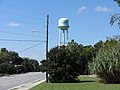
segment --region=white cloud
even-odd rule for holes
[[[100,12],[112,12],[112,9],[110,8],[97,6],[95,9],[95,11]]]
[[[13,22],[9,23],[9,26],[12,27],[19,27],[20,25],[20,23],[18,22]]]
[[[85,6],[83,6],[79,8],[77,12],[79,14],[87,9]]]

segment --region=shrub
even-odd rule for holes
[[[49,76],[49,81],[52,83],[69,83],[67,82],[71,83],[76,82],[78,81],[77,76],[78,76],[80,71],[79,67],[80,67],[78,63],[77,62],[75,57],[70,57],[71,55],[72,54],[68,53],[68,49],[67,49],[63,46],[59,48],[59,47],[54,48],[50,50],[49,55],[49,70],[48,68]]]
[[[100,49],[96,57],[95,59],[94,57],[92,64],[90,64],[90,68],[92,72],[97,73],[102,80],[102,82],[107,83],[120,83],[120,45],[118,44],[111,47],[106,46],[108,47],[102,47],[104,48]]]

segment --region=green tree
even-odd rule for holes
[[[37,60],[31,59],[30,60],[32,68],[32,71],[35,72],[39,71],[39,64]]]
[[[0,57],[0,75],[1,73],[6,74],[13,74],[17,73],[30,72],[38,71],[39,65],[38,61],[33,59],[25,58],[21,58],[18,54],[18,53],[13,51],[9,51],[5,48],[1,48]]]
[[[6,51],[6,48],[2,48],[0,54],[0,73],[4,73],[4,74],[8,73],[9,69],[8,65],[9,67],[9,59],[10,57],[7,49]]]
[[[81,64],[80,62],[81,66],[81,74],[90,74],[90,72],[88,66],[89,64],[92,60],[95,55],[95,51],[93,47],[94,46],[89,45],[88,46],[84,46],[82,52],[80,52],[80,58]]]
[[[47,68],[46,65],[48,65],[46,61],[47,60],[43,60],[40,62],[41,64],[39,67],[40,71],[42,72],[46,72]]]
[[[24,71],[22,72],[34,72],[38,71],[39,65],[38,61],[33,59],[27,58],[23,58],[22,67],[23,65]]]
[[[71,59],[68,59],[72,61],[71,63],[71,65],[73,61],[76,65],[77,64],[75,67],[72,68],[77,70],[76,71],[79,75],[83,73],[85,69],[83,71],[83,67],[82,62],[83,64],[82,57],[83,45],[80,44],[79,46],[78,43],[77,44],[74,40],[70,40],[72,41],[68,43],[67,48],[66,46],[68,53],[67,51],[68,57]]]
[[[23,60],[19,57],[18,53],[14,52],[15,51],[11,51],[9,52],[10,60],[11,62],[12,60],[12,63],[16,65],[20,65],[22,61],[23,63]]]
[[[48,58],[49,58],[47,62],[45,61],[47,60],[43,60],[41,61],[40,70],[43,72],[48,71],[49,75],[50,75],[49,77],[49,81],[52,82],[74,82],[78,80],[78,78],[77,77],[82,74],[89,74],[88,64],[92,61],[93,56],[95,56],[95,52],[94,47],[90,45],[86,46],[84,46],[80,44],[80,45],[73,40],[70,42],[69,42],[67,46],[60,46],[53,48],[49,51]]]
[[[102,46],[103,45],[103,41],[101,40],[95,44],[94,46],[95,52],[95,56],[99,50]]]
[[[9,70],[8,67],[8,63],[7,62],[5,63],[0,64],[0,73],[3,74],[7,74]]]
[[[8,50],[5,49],[7,48],[2,48],[0,54],[0,64],[3,63],[8,62],[10,57]]]
[[[68,56],[69,55],[66,48],[64,46],[60,48],[59,47],[55,48],[56,50],[55,49],[54,53],[50,53],[53,51],[50,51],[49,60],[50,65],[49,66],[49,76],[50,74],[49,81],[52,82],[75,82],[78,74],[78,72],[77,72],[79,68],[74,69],[76,68],[74,67],[78,67],[77,63],[74,62],[76,61],[75,58]],[[55,52],[57,54],[54,54]]]

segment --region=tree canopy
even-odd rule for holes
[[[39,69],[39,65],[38,61],[33,59],[27,58],[21,58],[18,54],[18,53],[13,51],[9,51],[5,48],[1,48],[0,57],[0,74],[9,74],[22,73],[29,72],[38,71]]]
[[[48,71],[49,77],[49,81],[52,82],[77,82],[78,80],[78,76],[82,74],[87,74],[89,73],[88,64],[91,61],[94,54],[94,50],[93,46],[89,45],[87,46],[83,46],[81,43],[80,45],[76,42],[73,40],[70,42],[69,42],[67,46],[60,46],[60,47],[58,46],[53,48],[49,51],[48,56],[49,59],[46,63],[46,60],[41,61],[42,65],[41,63],[41,69],[44,73],[44,71]]]

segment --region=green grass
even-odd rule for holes
[[[31,90],[120,90],[120,84],[105,84],[99,83],[100,78],[99,80],[99,78],[91,77],[80,77],[81,82],[77,83],[45,83],[45,82],[30,89]]]

